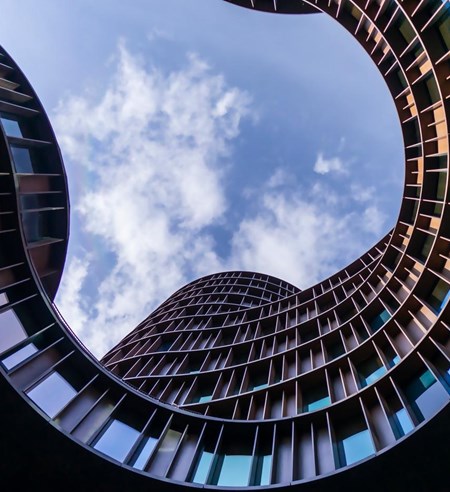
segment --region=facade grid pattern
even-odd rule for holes
[[[232,0],[239,6],[277,13],[327,13],[345,27],[365,49],[379,69],[393,97],[402,127],[405,153],[405,183],[401,208],[395,228],[359,259],[321,283],[302,291],[282,280],[254,272],[226,272],[206,276],[181,288],[98,362],[94,360],[63,321],[52,301],[59,283],[67,247],[69,203],[64,169],[54,134],[33,89],[8,53],[0,47],[0,368],[3,393],[14,395],[17,407],[32,408],[36,427],[47,424],[49,436],[71,443],[99,467],[112,465],[112,475],[136,484],[136,490],[147,490],[150,485],[171,491],[202,487],[209,488],[276,487],[280,490],[317,490],[349,483],[360,473],[379,484],[367,484],[368,491],[396,482],[398,491],[402,478],[379,477],[379,464],[400,463],[417,453],[417,444],[449,408],[450,380],[450,255],[449,157],[450,83],[450,6],[446,0],[316,0],[297,2],[286,0]],[[412,472],[406,490],[411,490],[411,480],[430,480],[425,468]],[[445,433],[434,440],[436,449],[445,449]],[[440,479],[449,475],[430,466]]]

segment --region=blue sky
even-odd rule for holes
[[[270,15],[244,10],[217,0],[136,0],[127,3],[109,0],[40,1],[38,10],[34,0],[2,0],[0,21],[1,43],[20,65],[42,100],[53,124],[63,153],[70,184],[72,215],[71,239],[65,275],[57,300],[61,312],[86,345],[99,357],[176,289],[199,276],[227,269],[253,270],[276,275],[304,289],[349,263],[388,231],[397,218],[403,179],[401,133],[394,106],[382,79],[371,60],[345,30],[324,15],[290,16]]]

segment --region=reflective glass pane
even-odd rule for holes
[[[15,313],[12,309],[9,309],[0,314],[0,353],[3,352],[12,347],[21,341],[27,338],[27,335],[21,323]]]
[[[368,429],[366,429],[349,436],[342,440],[342,444],[344,452],[345,458],[345,464],[349,465],[375,453],[375,450]]]
[[[27,393],[30,398],[46,413],[51,417],[54,417],[76,394],[75,389],[57,372],[53,372],[45,379]]]
[[[437,314],[442,310],[448,300],[450,296],[450,292],[448,284],[442,280],[439,280],[433,289],[429,296],[427,300],[430,305]]]
[[[391,316],[389,312],[385,309],[384,310],[380,312],[380,313],[373,317],[369,324],[371,325],[372,331],[377,331],[382,326],[389,320]]]
[[[395,413],[395,416],[402,436],[405,435],[415,428],[405,408],[402,408]]]
[[[5,115],[0,116],[1,123],[2,125],[6,135],[12,137],[22,138],[22,132],[18,121],[17,120]]]
[[[408,383],[405,389],[405,393],[410,404],[420,421],[430,417],[436,413],[448,399],[448,394],[444,387],[440,384],[429,370],[425,370],[425,371]]]
[[[94,446],[94,448],[119,461],[123,462],[139,435],[139,431],[119,420],[113,420]]]
[[[244,486],[248,485],[251,462],[251,455],[224,455],[221,468],[219,474],[217,485],[222,486]]]
[[[387,372],[385,368],[378,357],[374,357],[367,360],[358,366],[358,371],[360,378],[361,386],[364,387],[372,383],[378,379]]]
[[[133,465],[137,469],[143,470],[151,454],[157,443],[157,439],[153,437],[149,436],[141,443],[141,445],[138,450],[138,456],[136,460]]]
[[[203,403],[208,402],[212,399],[212,395],[203,395],[205,396],[200,396],[198,399],[198,403]]]
[[[307,390],[303,396],[303,411],[305,412],[317,410],[331,404],[331,400],[328,394],[326,386],[319,387]]]
[[[0,293],[0,306],[2,306],[8,303],[9,301],[6,293]]]
[[[37,347],[32,343],[23,347],[14,353],[2,360],[2,362],[7,369],[11,369],[38,351]]]
[[[212,461],[213,457],[213,453],[203,450],[199,457],[198,464],[192,479],[192,482],[197,483],[205,484],[207,480],[208,476],[208,472],[210,468]]]
[[[21,173],[33,173],[33,167],[31,155],[29,149],[15,146],[10,146],[11,150],[16,171],[16,172]]]
[[[250,485],[270,485],[271,481],[271,473],[272,457],[271,453],[266,455],[259,455],[255,456],[256,463],[255,464],[255,475],[253,481]]]

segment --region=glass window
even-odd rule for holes
[[[29,149],[21,147],[13,146],[12,144],[11,149],[12,155],[15,167],[17,173],[34,173],[31,154]]]
[[[328,394],[326,386],[318,387],[306,390],[303,396],[303,411],[306,412],[317,410],[331,404],[331,400]]]
[[[272,457],[271,453],[266,455],[258,456],[256,457],[257,461],[255,481],[254,485],[270,485],[271,481],[271,475]]]
[[[139,435],[139,431],[119,420],[112,420],[94,446],[95,449],[104,453],[119,461],[123,462]]]
[[[438,315],[448,300],[450,296],[450,291],[449,286],[444,280],[439,280],[436,284],[432,291],[427,300],[429,304]]]
[[[342,429],[338,430],[338,445],[340,466],[346,466],[361,460],[375,453],[374,445],[369,431],[363,421],[357,421],[350,424]]]
[[[168,351],[172,345],[172,342],[167,341],[163,341],[158,348],[158,351],[162,352],[163,351]]]
[[[389,320],[391,316],[389,312],[385,309],[372,318],[369,324],[373,332],[377,331],[382,326]]]
[[[199,403],[204,403],[208,402],[212,399],[212,395],[202,395],[204,396],[200,396],[197,401]]]
[[[25,237],[28,243],[36,242],[41,240],[46,237],[48,223],[43,213],[39,212],[27,212],[22,214],[22,220],[24,231]]]
[[[337,339],[336,341],[327,347],[328,360],[332,360],[338,357],[339,357],[345,353],[344,347],[341,340]]]
[[[426,370],[420,374],[409,382],[405,388],[405,394],[410,404],[418,419],[421,421],[434,415],[448,399],[448,394],[442,385],[438,383],[436,379],[429,370]]]
[[[146,436],[143,440],[138,448],[137,453],[136,451],[137,458],[132,466],[140,470],[143,470],[151,454],[155,447],[158,440],[156,437]]]
[[[9,356],[2,360],[3,365],[9,370],[16,366],[23,361],[38,351],[37,347],[34,344],[30,343],[20,349]]]
[[[0,314],[0,353],[3,352],[12,347],[21,341],[27,338],[27,335],[21,323],[15,313],[12,309],[9,309]]]
[[[6,293],[0,293],[0,306],[2,306],[8,303],[9,301]]]
[[[255,391],[261,389],[266,388],[268,385],[267,381],[268,377],[265,373],[256,377],[254,377],[254,380],[249,382],[248,391]]]
[[[18,120],[11,116],[2,115],[0,115],[0,120],[3,127],[4,131],[7,136],[21,138],[23,137],[21,129]]]
[[[360,379],[361,387],[364,387],[374,382],[387,372],[382,363],[378,357],[374,357],[369,359],[358,365],[357,369]]]
[[[248,486],[249,478],[252,456],[251,455],[233,454],[225,454],[220,457],[219,469],[217,475],[217,481],[214,480],[214,485],[225,486]]]
[[[402,408],[396,412],[394,414],[400,436],[403,436],[410,432],[410,431],[414,429],[414,426],[405,408]]]
[[[46,413],[52,418],[56,416],[59,412],[76,394],[76,390],[70,385],[66,379],[61,376],[58,372],[53,372],[36,386],[27,393],[30,398]]]
[[[203,450],[200,455],[193,477],[191,481],[195,483],[205,484],[207,481],[208,475],[211,465],[213,457],[213,453]]]

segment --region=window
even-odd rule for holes
[[[4,131],[7,136],[12,137],[22,138],[23,136],[20,126],[19,121],[13,117],[2,114],[0,116],[0,120],[3,127]]]
[[[53,372],[27,393],[28,397],[34,401],[45,413],[51,417],[55,417],[64,406],[76,395],[76,391],[68,382],[68,381],[57,372]]]
[[[271,477],[272,455],[270,454],[266,454],[260,455],[255,456],[255,469],[254,482],[250,485],[259,485],[263,486],[266,485],[270,485],[271,481]]]
[[[400,438],[405,435],[415,428],[405,408],[402,408],[394,413],[394,419],[397,425],[397,430]]]
[[[6,305],[9,302],[8,297],[6,293],[0,293],[0,306]]]
[[[212,484],[220,486],[247,486],[249,481],[250,468],[252,459],[251,455],[237,454],[224,454],[219,456],[212,482]]]
[[[26,345],[9,356],[2,360],[3,365],[9,370],[13,368],[26,359],[38,351],[37,347],[32,343]]]
[[[382,326],[389,320],[391,316],[389,312],[385,309],[384,309],[380,312],[370,320],[369,324],[373,332],[377,331]]]
[[[444,280],[439,280],[431,292],[427,300],[428,304],[432,307],[436,314],[439,314],[442,309],[446,303],[450,296],[450,291],[449,286]]]
[[[213,457],[214,456],[212,452],[206,451],[204,448],[201,452],[194,472],[191,481],[195,483],[205,484],[207,480]]]
[[[425,370],[409,382],[404,389],[406,397],[418,419],[421,421],[434,415],[448,399],[448,394],[442,385],[438,383],[436,379],[429,370]]]
[[[11,309],[9,309],[0,314],[0,353],[5,351],[12,347],[21,341],[27,338],[27,335],[22,325],[14,311]]]
[[[256,376],[253,381],[251,379],[248,386],[248,391],[254,391],[265,388],[268,386],[267,380],[268,376],[264,374]]]
[[[97,441],[94,446],[95,449],[121,462],[124,461],[131,448],[136,441],[139,435],[139,431],[119,420],[112,419],[105,430]]]
[[[331,404],[331,400],[329,396],[328,391],[325,385],[319,387],[313,388],[306,390],[303,399],[303,411],[306,412],[317,410],[322,408]]]
[[[349,465],[361,460],[375,453],[374,445],[370,433],[363,420],[353,420],[348,424],[342,428],[337,430],[337,448],[339,465],[340,467]]]
[[[163,341],[165,342],[161,342],[160,347],[159,345],[158,350],[159,352],[168,351],[172,345],[173,342],[169,341]]]
[[[148,461],[148,460],[154,449],[158,440],[156,437],[150,436],[146,436],[141,442],[135,454],[135,460],[132,467],[142,470],[144,469]]]
[[[357,366],[361,387],[367,386],[379,379],[382,375],[386,373],[386,369],[378,357],[373,357],[368,359],[362,363]]]
[[[17,173],[32,173],[34,172],[32,159],[31,154],[29,149],[22,147],[12,146],[9,148],[11,148],[12,155],[15,167]]]
[[[340,339],[336,339],[336,341],[327,347],[327,350],[328,360],[332,360],[339,357],[345,353],[345,350],[341,340]]]

